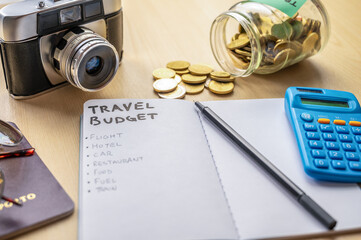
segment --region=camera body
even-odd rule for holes
[[[41,1],[33,0],[9,0],[5,6],[0,5],[0,34],[1,60],[6,86],[11,96],[17,99],[33,97],[69,83],[85,91],[97,91],[106,86],[113,78],[119,66],[122,57],[123,37],[123,14],[120,0],[45,0]]]

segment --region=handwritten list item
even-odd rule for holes
[[[185,239],[238,238],[228,207],[200,121],[192,103],[183,101],[145,100],[127,100],[92,100],[85,103],[82,124],[80,172],[79,231],[79,239]]]

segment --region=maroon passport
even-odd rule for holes
[[[52,222],[69,215],[74,211],[74,203],[35,152],[32,156],[8,158],[0,159],[0,168],[4,171],[5,183],[4,195],[19,201],[23,206],[20,207],[6,201],[0,200],[0,239],[6,239],[44,225]],[[18,147],[5,147],[0,145],[0,152],[6,152],[24,149],[31,147],[28,141],[24,138]]]

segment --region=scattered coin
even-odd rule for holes
[[[205,88],[207,88],[208,90],[209,86],[209,85],[212,80],[208,79],[207,80],[205,83]]]
[[[197,64],[191,65],[185,61],[175,61],[167,64],[168,67],[179,69],[189,65],[188,69],[175,71],[169,68],[159,68],[153,71],[153,77],[157,79],[153,83],[154,91],[158,92],[159,97],[171,99],[183,98],[187,94],[197,94],[202,92],[205,87],[216,94],[226,94],[233,91],[234,85],[232,82],[236,79],[229,73],[224,71],[213,71],[213,67],[206,64]],[[208,87],[212,81],[212,88]],[[165,78],[165,76],[174,76],[170,77]]]
[[[209,74],[211,75],[209,76],[214,77],[223,78],[227,78],[231,76],[230,73],[222,71],[215,71]]]
[[[204,89],[204,84],[189,84],[182,82],[180,85],[184,87],[186,91],[187,94],[197,94],[203,91]]]
[[[210,66],[203,64],[193,64],[195,65],[191,65],[188,69],[193,75],[206,75],[210,74],[213,70],[214,69]]]
[[[175,74],[181,75],[189,73],[189,70],[187,69],[185,70],[174,71],[177,73]]]
[[[234,88],[234,86],[233,82],[224,83],[212,80],[209,83],[208,87],[210,91],[216,94],[228,94],[232,92]]]
[[[206,75],[202,76],[198,76],[190,74],[185,74],[181,76],[183,77],[182,78],[183,82],[191,84],[197,84],[204,83],[206,81],[207,77]]]
[[[166,66],[168,66],[166,67],[172,69],[176,71],[187,70],[190,65],[190,63],[186,61],[171,61],[173,62],[169,62]]]
[[[178,84],[182,81],[182,79],[177,73],[174,78]]]
[[[158,93],[159,97],[166,99],[179,99],[184,98],[184,97],[186,94],[186,89],[182,86],[178,85],[174,91],[166,93]]]
[[[232,76],[226,77],[228,78],[223,77],[219,77],[211,76],[211,79],[214,80],[221,82],[233,82],[235,79],[236,78]]]
[[[157,80],[153,83],[153,87],[156,92],[161,92],[163,93],[170,92],[176,89],[176,88],[178,84],[176,80],[171,78],[163,78],[158,80]]]
[[[158,68],[153,71],[153,75],[154,79],[171,78],[173,78],[175,75],[176,74],[174,70],[167,68]]]

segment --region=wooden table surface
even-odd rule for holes
[[[1,107],[0,118],[7,121],[13,121],[18,125],[48,167],[74,201],[76,206],[74,214],[68,218],[18,237],[18,239],[77,239],[78,201],[79,117],[82,113],[83,103],[89,99],[108,98],[158,98],[152,88],[152,69],[165,66],[168,61],[181,59],[196,63],[207,63],[219,69],[212,54],[209,42],[209,32],[212,21],[219,14],[238,1],[232,0],[213,1],[207,0],[123,0],[124,16],[124,56],[121,67],[112,83],[102,91],[97,93],[86,93],[71,86],[67,86],[34,99],[18,101],[9,97],[3,79],[0,79],[0,99]],[[198,95],[186,96],[185,100],[221,100],[267,98],[282,98],[288,86],[301,86],[327,88],[353,92],[361,101],[361,16],[361,1],[355,0],[338,1],[334,0],[323,1],[331,19],[331,36],[328,44],[323,52],[303,62],[274,74],[265,76],[255,75],[241,79],[237,79],[234,93],[226,96],[219,96],[212,94],[207,90]],[[352,240],[361,239],[361,233],[331,238],[339,240]]]

